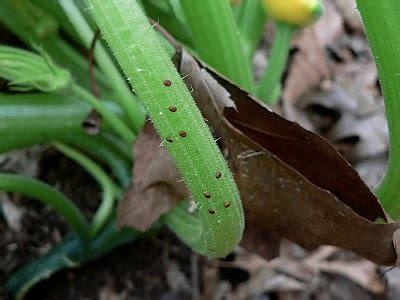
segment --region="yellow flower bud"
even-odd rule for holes
[[[314,22],[321,15],[323,11],[323,7],[320,0],[262,0],[265,8],[268,14],[277,21],[281,21],[287,23],[301,27],[308,25]]]

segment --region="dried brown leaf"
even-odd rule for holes
[[[383,281],[379,276],[376,265],[369,261],[361,260],[362,261],[349,262],[345,261],[321,262],[315,266],[319,271],[332,274],[340,275],[345,277],[364,288],[364,289],[376,294],[382,294],[385,290],[385,285]]]
[[[203,67],[189,55],[183,51],[180,72],[189,75],[186,79],[188,85],[194,88],[194,97],[206,118],[210,120],[210,124],[222,137],[222,143],[240,191],[246,212],[247,222],[254,222],[258,227],[278,232],[302,245],[311,246],[330,244],[349,249],[374,261],[383,264],[393,264],[396,258],[392,241],[393,232],[398,228],[399,224],[376,224],[372,222],[379,218],[387,219],[379,203],[354,170],[333,148],[326,140],[275,114],[266,107],[232,84],[226,81],[211,71],[205,72]],[[234,101],[235,108],[224,108],[220,99],[228,91],[230,95],[229,101]],[[218,87],[214,81],[220,82]]]
[[[385,290],[385,284],[383,279],[379,275],[377,266],[368,260],[362,259],[358,259],[349,261],[341,260],[326,260],[334,252],[344,251],[334,247],[321,247],[302,260],[297,260],[282,256],[271,261],[267,261],[258,255],[249,253],[245,251],[238,252],[232,265],[247,271],[250,275],[249,280],[242,283],[238,290],[238,294],[246,298],[252,295],[267,291],[276,291],[289,292],[295,290],[304,290],[317,296],[324,284],[324,274],[336,275],[347,279],[347,281],[357,284],[366,291],[375,294],[382,294]]]
[[[318,129],[323,130],[326,137],[349,161],[354,162],[360,161],[387,152],[388,148],[388,135],[387,124],[385,116],[383,102],[377,102],[372,98],[367,96],[361,86],[354,85],[359,88],[357,92],[343,85],[335,84],[330,89],[314,93],[312,93],[301,102],[301,107],[309,112],[315,122],[314,123]],[[337,119],[326,122],[323,117],[329,118],[329,115],[336,116]]]
[[[333,5],[332,1],[326,1],[324,14],[316,24],[301,31],[296,35],[293,44],[293,48],[297,50],[291,60],[291,64],[287,72],[288,74],[285,81],[285,88],[283,94],[283,105],[285,116],[292,120],[298,118],[294,105],[302,95],[319,85],[322,80],[329,77],[330,73],[327,62],[325,58],[325,48],[335,40],[344,31],[342,19]]]
[[[354,170],[334,149],[326,140],[275,114],[262,104],[200,63],[183,50],[181,56],[180,73],[188,75],[185,80],[194,91],[193,95],[216,135],[222,136],[221,145],[230,164],[240,191],[245,209],[247,222],[261,230],[271,230],[304,246],[333,245],[351,250],[379,264],[392,264],[397,260],[392,238],[399,224],[377,224],[373,222],[378,218],[386,220],[385,214],[379,203]],[[134,208],[126,209],[122,203],[118,212],[125,220],[119,224],[136,224],[140,211],[142,222],[154,219],[171,205],[169,194],[164,197],[165,205],[154,204],[158,199],[153,198],[140,201],[149,187],[157,188],[158,183],[167,184],[171,193],[175,192],[177,176],[167,164],[172,164],[163,150],[157,147],[159,142],[144,145],[145,139],[135,145],[136,164],[135,169],[135,180],[133,192]],[[155,148],[163,153],[153,153]],[[264,239],[260,236],[260,243]]]
[[[359,12],[356,8],[356,1],[354,0],[334,0],[336,6],[341,15],[344,19],[347,24],[351,29],[360,33],[364,33],[364,27]]]
[[[247,252],[242,252],[237,254],[232,265],[236,267],[240,268],[249,272],[250,279],[240,284],[235,294],[238,299],[248,299],[266,292],[291,291],[309,291],[309,283],[298,279],[278,270],[278,264],[274,264],[255,254],[251,254]],[[282,262],[280,266],[285,269]],[[293,261],[292,267],[296,262]]]
[[[118,227],[130,226],[140,230],[147,230],[162,214],[166,212],[172,207],[174,203],[187,198],[189,194],[181,179],[181,177],[172,160],[163,147],[160,147],[160,141],[153,128],[150,123],[146,123],[144,128],[139,135],[134,145],[135,164],[133,169],[134,179],[132,184],[125,194],[118,207]]]

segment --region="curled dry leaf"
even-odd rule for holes
[[[399,223],[374,224],[377,219],[386,220],[385,213],[377,200],[360,178],[356,172],[326,140],[279,116],[235,86],[204,66],[183,50],[180,62],[180,73],[187,75],[185,79],[188,86],[193,88],[193,95],[203,114],[217,135],[222,137],[220,142],[230,164],[240,191],[246,215],[246,222],[262,230],[274,231],[304,246],[333,245],[351,250],[379,264],[395,264],[396,255],[392,239],[394,231],[399,227]],[[171,205],[170,199],[180,199],[170,195],[179,192],[174,190],[179,176],[172,171],[172,162],[166,158],[157,142],[148,145],[144,144],[149,137],[143,137],[135,145],[136,165],[134,171],[136,181],[133,185],[131,199],[135,199],[131,208],[127,207],[129,195],[119,206],[119,224],[135,226],[145,223],[141,228],[145,228]],[[168,196],[161,192],[155,197],[148,198],[144,190],[151,188],[157,189],[165,184],[171,189]],[[161,199],[164,204],[157,204]],[[263,241],[263,235],[258,240]]]
[[[180,70],[182,74],[190,74],[186,78],[187,84],[193,88],[197,103],[210,124],[222,137],[221,143],[226,153],[240,191],[245,209],[247,221],[256,224],[258,228],[262,228],[274,231],[304,246],[313,246],[325,244],[334,245],[353,251],[380,264],[393,264],[396,259],[392,238],[394,232],[400,225],[396,223],[378,224],[373,222],[379,218],[386,220],[385,213],[377,200],[360,178],[356,172],[326,140],[279,116],[238,88],[203,66],[187,53],[183,51]],[[220,99],[227,96],[228,91],[230,99]]]

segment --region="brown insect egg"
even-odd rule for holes
[[[181,137],[186,137],[187,135],[188,134],[184,131],[180,131],[179,134]]]
[[[221,178],[222,174],[222,173],[218,171],[219,172],[216,172],[215,176],[217,179]]]
[[[210,214],[215,214],[215,210],[211,208],[208,210]]]
[[[166,79],[166,80],[163,81],[163,84],[168,87],[172,85],[172,84],[171,80]]]
[[[169,106],[169,111],[172,112],[176,112],[177,111],[177,107],[175,106]]]
[[[204,192],[205,199],[206,198],[208,199],[211,198],[211,194],[208,192]]]
[[[227,208],[229,208],[231,204],[230,203],[229,201],[228,201],[224,203],[224,207]]]

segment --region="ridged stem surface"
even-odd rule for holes
[[[157,36],[137,1],[133,0],[112,0],[108,1],[94,0],[87,0],[88,7],[106,40],[136,93],[142,101],[152,121],[162,140],[162,144],[172,156],[195,200],[203,230],[199,236],[205,245],[205,255],[212,257],[224,257],[237,245],[241,238],[244,225],[243,213],[239,194],[236,185],[224,159],[188,90],[159,41]]]

